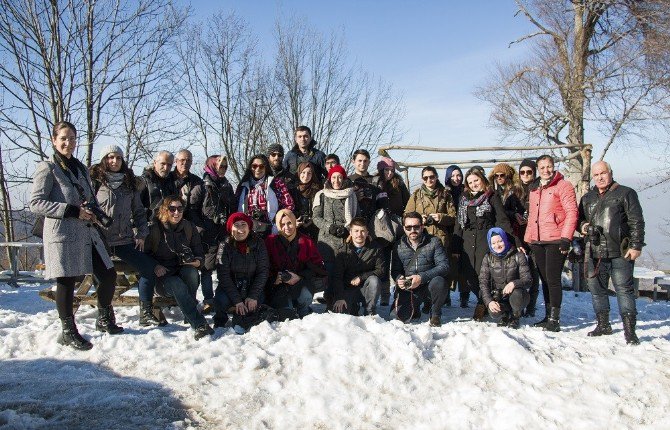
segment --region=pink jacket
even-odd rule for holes
[[[541,242],[555,242],[563,238],[572,240],[574,232],[577,226],[578,214],[575,191],[571,183],[565,179],[561,173],[556,171],[553,179],[545,187],[538,183],[530,186],[529,193],[529,211],[528,222],[524,238],[526,243]]]

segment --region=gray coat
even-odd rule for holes
[[[358,211],[358,204],[354,190],[351,187],[338,190],[328,189],[321,190],[314,196],[312,218],[313,222],[319,229],[318,241],[317,246],[324,260],[328,264],[334,262],[337,251],[344,245],[345,238],[339,238],[331,234],[329,230],[332,225],[338,225],[348,227],[350,222],[356,215]]]
[[[144,239],[149,233],[146,217],[146,208],[143,206],[139,190],[131,190],[124,184],[114,190],[105,184],[101,184],[97,194],[97,199],[102,210],[113,219],[112,225],[108,229],[102,228],[109,246],[115,246],[133,244],[135,239]]]
[[[70,172],[65,172],[56,164],[52,160],[38,163],[34,176],[30,202],[30,210],[37,215],[45,216],[43,237],[44,249],[44,259],[46,266],[45,278],[70,277],[93,273],[92,258],[93,246],[108,269],[114,266],[94,225],[78,218],[64,217],[68,205],[79,207],[82,203],[78,192],[68,177],[81,186],[87,201],[92,198],[91,178],[85,170],[80,172],[79,177],[75,178]]]

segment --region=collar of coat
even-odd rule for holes
[[[432,236],[424,229],[424,230],[420,239],[417,249],[422,247],[426,245],[430,240]],[[413,249],[413,247],[407,235],[403,235],[402,240],[409,248]]]
[[[559,171],[555,171],[553,176],[551,180],[543,187],[546,188],[556,185],[560,180],[564,179],[564,177]],[[533,181],[529,187],[529,191],[533,191],[541,187],[541,178],[538,177]]]
[[[619,187],[619,185],[616,181],[612,181],[612,183],[606,188],[604,192],[601,193],[599,189],[594,185],[592,189],[599,197],[602,197],[610,191],[613,191]]]

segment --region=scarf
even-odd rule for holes
[[[125,175],[124,173],[120,172],[106,172],[107,184],[112,190],[116,190],[117,189],[122,185]]]
[[[490,190],[485,192],[480,192],[472,196],[472,199],[468,199],[467,194],[462,194],[459,204],[457,217],[460,227],[464,228],[468,223],[467,211],[468,207],[475,206],[476,208],[475,212],[477,217],[481,217],[486,213],[492,210],[489,199],[492,193]]]
[[[421,189],[422,193],[430,199],[434,199],[439,191],[441,187],[439,186],[442,185],[438,182],[437,181],[435,189],[429,189],[424,183],[421,187]]]
[[[509,252],[512,247],[511,243],[508,236],[504,230],[498,227],[494,227],[488,230],[487,236],[487,240],[489,251],[494,255],[501,257],[505,256]],[[491,246],[491,240],[494,235],[500,236],[504,244],[504,248],[502,252],[498,253],[493,250]]]
[[[296,237],[297,233],[297,223],[295,215],[291,211],[287,209],[283,209],[278,211],[275,217],[275,224],[277,227],[279,235],[287,239],[288,242],[292,242],[295,237]],[[292,236],[287,236],[280,227],[280,222],[284,217],[288,217],[292,221],[294,229]]]
[[[345,220],[345,227],[348,227],[350,223],[356,215],[358,208],[356,194],[351,187],[338,190],[330,188],[325,188],[317,193],[314,199],[313,206],[314,208],[321,205],[320,193],[323,193],[324,197],[341,200],[345,200],[344,214]]]
[[[54,161],[65,171],[69,170],[74,176],[77,180],[79,177],[79,171],[85,171],[85,168],[82,163],[73,156],[68,159],[60,153],[54,148]]]

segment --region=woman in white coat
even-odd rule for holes
[[[123,331],[116,323],[111,303],[115,288],[116,272],[95,225],[97,216],[84,204],[96,201],[88,172],[84,165],[73,156],[76,145],[76,128],[70,122],[59,122],[54,125],[52,140],[55,152],[51,160],[38,163],[34,177],[30,203],[30,209],[34,214],[44,216],[43,238],[46,267],[45,278],[56,278],[56,303],[62,326],[62,332],[57,342],[83,351],[92,348],[92,344],[80,335],[74,322],[73,307],[75,280],[81,275],[93,273],[97,279],[98,316],[95,329],[115,335]]]

